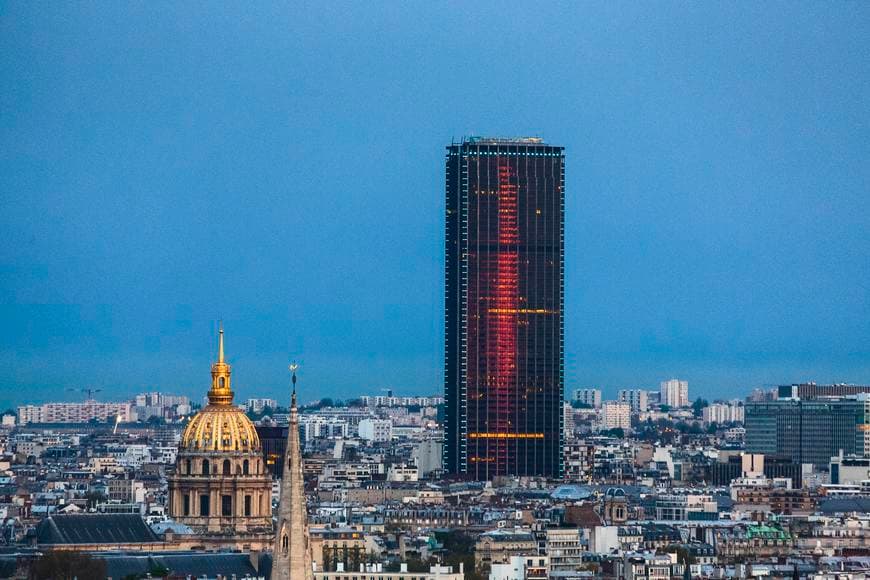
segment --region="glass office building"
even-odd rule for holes
[[[445,462],[448,472],[472,479],[485,480],[500,475],[527,475],[560,476],[562,468],[562,450],[564,382],[563,343],[564,259],[564,150],[536,138],[516,139],[471,138],[447,147],[446,172]]]
[[[791,398],[762,402],[747,402],[745,408],[746,452],[770,455],[784,455],[796,463],[809,463],[820,466],[827,466],[832,458],[840,453],[864,455],[868,450],[870,427],[870,399],[864,394],[855,397],[841,398],[822,398],[806,400]]]

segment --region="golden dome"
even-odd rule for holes
[[[184,430],[181,441],[181,450],[188,451],[211,452],[260,452],[260,442],[254,426],[250,419],[238,407],[210,404],[194,416]]]
[[[231,367],[224,359],[224,348],[223,329],[220,329],[218,361],[212,365],[212,385],[208,393],[209,404],[192,418],[182,434],[180,449],[184,451],[215,452],[260,452],[260,442],[254,425],[241,409],[232,404],[233,394],[231,387]]]

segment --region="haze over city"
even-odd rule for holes
[[[870,382],[868,144],[870,140],[866,4],[824,4],[686,5],[677,11],[612,3],[568,3],[521,7],[479,2],[460,10],[420,3],[367,5],[249,6],[244,14],[223,4],[50,4],[35,12],[22,2],[0,6],[0,324],[0,406],[83,397],[68,389],[102,388],[101,398],[120,398],[151,389],[201,396],[215,352],[217,321],[223,319],[238,397],[286,397],[288,361],[299,359],[307,397],[352,397],[390,387],[400,394],[440,394],[444,388],[444,147],[469,135],[538,136],[565,149],[565,392],[581,387],[653,389],[672,376],[690,381],[692,397],[738,397],[767,384]]]

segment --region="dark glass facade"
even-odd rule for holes
[[[563,345],[564,257],[564,150],[535,139],[506,140],[474,138],[447,147],[446,174],[445,462],[448,473],[483,481],[499,475],[522,475],[561,476],[562,464],[564,378]]]
[[[841,451],[845,454],[864,453],[864,433],[867,429],[864,416],[865,400],[847,399],[814,399],[808,400],[790,399],[762,402],[747,402],[745,406],[746,452],[785,456],[795,463],[809,463],[821,466],[828,465],[831,458]]]

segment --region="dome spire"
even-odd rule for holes
[[[231,389],[231,366],[225,361],[224,348],[224,331],[221,321],[219,333],[219,337],[218,360],[211,367],[212,383],[211,388],[208,393],[209,405],[232,405],[233,393]]]
[[[224,363],[224,332],[222,322],[220,322],[219,337],[219,342],[218,363]]]

